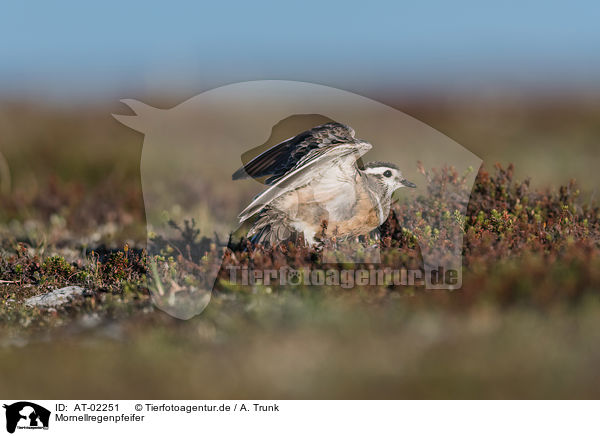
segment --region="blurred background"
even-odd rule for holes
[[[385,103],[432,126],[482,158],[486,167],[514,162],[516,180],[530,179],[533,187],[552,190],[577,178],[584,201],[595,200],[600,179],[600,5],[591,1],[557,2],[540,0],[499,2],[464,1],[378,2],[305,1],[290,5],[279,2],[120,2],[108,0],[96,4],[59,0],[52,2],[7,2],[0,16],[0,233],[6,253],[19,241],[29,244],[43,257],[59,250],[74,259],[88,247],[144,247],[146,236],[139,167],[143,136],[119,124],[110,114],[130,112],[119,100],[130,97],[160,108],[170,108],[206,90],[244,80],[281,79],[311,82],[347,90]],[[434,302],[423,317],[408,316],[403,306],[368,311],[352,302],[312,301],[294,295],[270,307],[244,302],[224,319],[215,306],[213,315],[184,325],[158,313],[123,323],[102,320],[102,336],[93,343],[60,335],[61,352],[45,342],[43,352],[21,337],[25,321],[14,322],[15,311],[1,310],[0,361],[5,375],[45,358],[57,373],[56,382],[32,379],[29,385],[0,378],[0,390],[15,397],[63,394],[133,397],[138,395],[185,396],[392,397],[405,396],[468,397],[595,396],[599,391],[590,389],[598,354],[575,357],[595,342],[587,336],[572,342],[572,324],[591,325],[598,307],[574,319],[560,312],[553,323],[515,311],[505,316],[486,306],[461,319],[455,315],[439,315]],[[98,379],[60,364],[66,359],[97,370]],[[451,345],[463,348],[471,363],[457,359]],[[559,383],[555,376],[568,368],[573,379]],[[154,384],[154,375],[165,373],[170,383]],[[519,352],[529,348],[531,360],[523,365]],[[452,360],[446,373],[434,362],[446,359]],[[4,298],[18,298],[22,290],[15,287]],[[358,370],[350,364],[357,354],[370,355],[357,361]],[[491,361],[496,364],[496,376],[485,371]],[[291,383],[292,372],[303,374],[299,383]],[[81,380],[70,389],[62,380]],[[239,327],[230,320],[237,317],[246,319]],[[525,331],[538,336],[525,338],[516,333]],[[247,366],[231,363],[249,358]],[[538,371],[540,362],[547,362],[546,370]],[[395,372],[403,361],[403,376]],[[195,371],[203,367],[205,379]],[[538,340],[553,337],[557,342]]]
[[[130,171],[138,156],[142,138],[121,128],[109,115],[124,110],[118,101],[122,98],[135,98],[157,107],[170,107],[211,88],[235,82],[262,79],[282,79],[312,82],[332,86],[370,97],[401,110],[438,129],[488,162],[515,162],[518,176],[534,176],[534,183],[563,183],[576,176],[588,187],[599,184],[595,166],[600,148],[597,143],[599,106],[600,36],[597,26],[598,6],[588,1],[568,3],[535,1],[488,4],[476,1],[399,3],[311,2],[284,6],[269,2],[201,5],[190,3],[160,4],[106,2],[92,6],[70,1],[35,6],[12,2],[2,13],[0,83],[2,135],[0,144],[15,188],[44,176],[44,171],[54,169],[58,179],[80,178],[82,172],[89,179]],[[78,160],[77,169],[60,167],[70,159]],[[8,176],[2,176],[5,191]]]

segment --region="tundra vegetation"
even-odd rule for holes
[[[422,170],[431,190],[418,201],[399,200],[381,231],[380,245],[383,265],[420,268],[419,239],[453,244],[443,220],[454,221],[462,233],[463,287],[454,291],[427,290],[419,286],[322,286],[232,285],[227,266],[274,270],[285,264],[297,269],[324,269],[319,250],[288,242],[275,247],[257,246],[242,238],[228,245],[200,231],[195,220],[173,219],[174,239],[151,237],[153,257],[147,254],[143,204],[135,169],[114,160],[100,161],[99,167],[112,170],[82,175],[78,157],[70,156],[68,147],[49,158],[58,173],[73,176],[34,178],[35,165],[22,175],[11,164],[13,186],[0,194],[0,371],[12,377],[0,377],[0,391],[11,397],[81,397],[258,398],[590,398],[599,396],[600,332],[600,210],[587,189],[581,190],[574,181],[544,188],[516,174],[512,165],[480,168],[465,217],[456,213],[454,203],[440,199],[436,188],[464,183],[464,177],[449,168]],[[210,303],[202,314],[186,322],[170,317],[153,306],[146,276],[154,262],[163,280],[194,286],[197,268],[205,266],[208,258],[220,270]],[[47,153],[44,141],[88,139],[94,119],[84,117],[76,126],[42,118],[34,121],[25,142],[39,138],[40,155]],[[28,307],[25,299],[73,284],[87,290],[67,304],[52,308]],[[101,139],[140,144],[135,134]],[[122,160],[131,160],[140,149],[124,148]],[[441,219],[437,226],[426,218],[435,211]],[[6,153],[6,162],[18,161],[14,153]]]

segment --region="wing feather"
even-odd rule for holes
[[[318,150],[327,149],[337,144],[350,143],[356,141],[354,137],[355,133],[353,129],[341,123],[332,122],[314,128],[301,133],[278,144],[265,151],[237,170],[232,176],[233,180],[250,177],[259,178],[265,176],[272,176],[265,182],[271,186],[291,171],[298,167],[301,163],[319,156]]]
[[[240,222],[244,221],[268,205],[274,200],[284,194],[307,184],[312,181],[322,178],[328,171],[332,174],[332,168],[339,167],[341,172],[346,174],[358,171],[356,167],[356,161],[372,147],[369,143],[355,140],[351,143],[339,144],[332,144],[315,149],[301,158],[293,169],[281,177],[271,186],[252,201],[239,215]]]

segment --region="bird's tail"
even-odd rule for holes
[[[257,219],[248,233],[247,237],[253,243],[273,246],[289,239],[293,236],[293,231],[290,227],[287,221],[287,217],[282,213],[276,210],[268,208],[260,212]]]

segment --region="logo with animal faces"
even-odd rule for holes
[[[266,270],[303,269],[307,258],[321,269],[361,270],[365,264],[373,266],[387,282],[385,268],[392,267],[394,277],[404,277],[408,263],[408,277],[421,277],[425,289],[459,289],[462,283],[462,241],[468,202],[481,159],[451,139],[431,127],[394,108],[362,96],[326,86],[290,81],[254,81],[234,84],[207,91],[169,109],[159,109],[135,100],[122,100],[135,114],[114,116],[120,123],[145,134],[141,162],[141,175],[148,233],[148,283],[156,306],[177,318],[188,319],[202,312],[209,303],[215,285],[219,286],[229,267],[254,269],[263,278]],[[255,251],[257,243],[266,248]]]
[[[35,403],[25,401],[21,401],[8,405],[4,405],[6,418],[6,428],[7,432],[12,434],[17,430],[25,430],[48,429],[51,412],[47,409]]]

